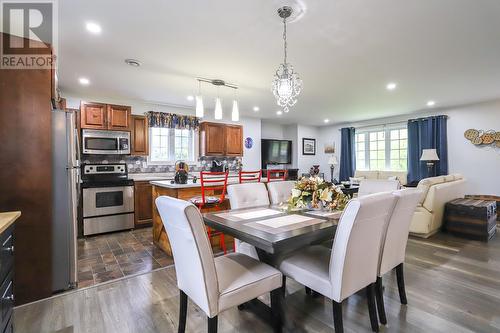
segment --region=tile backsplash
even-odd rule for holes
[[[126,163],[128,168],[128,173],[158,173],[175,172],[175,165],[171,164],[160,164],[148,163],[147,157],[143,156],[96,155],[95,155],[82,155],[82,163],[100,163],[104,164],[111,163]],[[218,160],[227,165],[230,171],[239,171],[242,167],[242,161],[241,157],[200,157],[197,163],[188,163],[190,171],[195,171],[209,170],[214,159]]]

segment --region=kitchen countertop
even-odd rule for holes
[[[21,212],[19,211],[14,211],[12,212],[8,212],[0,213],[0,234],[2,233],[8,228],[21,216]]]
[[[158,181],[160,180],[169,181],[174,179],[175,173],[171,172],[167,173],[130,173],[128,174],[128,178],[133,180],[136,181]],[[191,172],[189,173],[189,177],[191,180],[193,176],[196,176],[199,180],[199,172]],[[238,177],[238,173],[231,173],[230,172],[229,177],[230,178]]]
[[[151,181],[150,183],[153,185],[166,188],[175,189],[193,188],[197,187],[201,187],[201,181],[198,179],[196,183],[193,183],[192,180],[188,180],[187,184],[179,184],[171,183],[171,180],[161,181]],[[232,176],[228,177],[227,185],[238,184],[239,182],[239,178],[235,176],[231,177]],[[261,178],[261,182],[267,182],[267,178]]]

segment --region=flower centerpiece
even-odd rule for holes
[[[348,198],[343,193],[340,187],[325,181],[319,177],[304,177],[297,181],[288,202],[289,209],[294,209],[298,208],[301,209],[307,208],[314,209],[343,210],[348,202]]]

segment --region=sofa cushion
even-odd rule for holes
[[[392,177],[396,177],[396,178],[400,183],[402,185],[406,185],[407,183],[407,172],[403,171],[379,171],[378,179],[383,180],[392,180]]]
[[[417,186],[417,189],[421,191],[421,198],[419,202],[421,205],[424,202],[427,196],[430,186],[446,182],[444,176],[437,176],[439,177],[435,177],[425,178],[420,181]]]
[[[356,170],[355,173],[354,177],[359,178],[359,177],[363,177],[366,179],[378,179],[378,175],[379,173],[378,171],[360,170]]]
[[[445,182],[455,181],[453,180],[455,180],[455,176],[451,174],[449,175],[444,176]]]

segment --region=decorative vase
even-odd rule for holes
[[[310,169],[310,175],[312,176],[316,176],[318,175],[320,171],[319,169],[319,165],[313,165]]]

